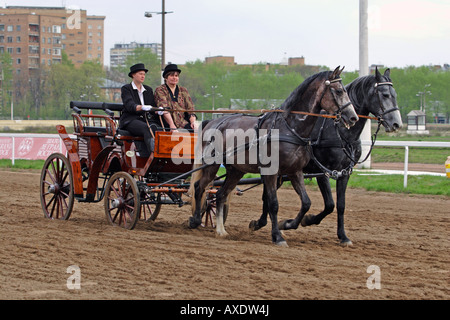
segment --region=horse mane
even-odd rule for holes
[[[357,112],[361,110],[362,106],[362,101],[365,101],[368,94],[370,88],[374,88],[376,82],[378,81],[376,75],[368,75],[366,76],[360,77],[356,79],[347,85],[345,87],[348,93],[348,95],[354,107]],[[385,75],[379,74],[381,77],[380,81],[392,81],[390,77]]]
[[[359,77],[344,87],[347,91],[349,97],[354,107],[357,112],[361,110],[362,104],[366,97],[368,93],[368,88],[373,87],[376,82],[375,75],[369,75],[367,76]]]
[[[287,114],[291,111],[293,111],[296,106],[303,102],[307,101],[305,95],[308,91],[309,86],[316,80],[322,80],[324,81],[328,79],[332,73],[332,71],[325,71],[323,72],[317,73],[309,77],[300,84],[286,99],[281,105],[281,109],[285,110]]]

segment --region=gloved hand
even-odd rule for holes
[[[143,111],[147,111],[146,112],[151,110],[152,108],[152,106],[150,105],[143,105],[142,108]]]

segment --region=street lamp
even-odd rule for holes
[[[165,66],[165,15],[171,13],[173,13],[173,11],[169,12],[165,11],[165,0],[162,0],[162,11],[160,12],[145,12],[144,16],[148,18],[152,18],[152,14],[161,14],[162,16],[162,45],[161,64],[161,71],[164,70]],[[164,83],[163,79],[162,78],[162,83]]]
[[[206,97],[212,96],[212,109],[214,112],[215,108],[215,96],[217,95],[218,97],[222,97],[222,94],[220,93],[216,93],[217,86],[215,85],[216,86],[211,86],[212,92],[212,94],[207,94],[203,96]]]
[[[419,91],[416,95],[420,100],[420,110],[424,112],[425,114],[426,110],[425,97],[427,94],[430,95],[432,94],[431,91],[427,91],[427,87],[429,87],[432,85],[430,84],[426,84],[424,87],[424,91]]]

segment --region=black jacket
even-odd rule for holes
[[[128,124],[133,120],[138,119],[144,120],[145,111],[136,111],[136,107],[142,104],[139,98],[138,90],[134,90],[131,83],[124,85],[121,89],[121,96],[124,108],[121,114],[119,122],[119,127],[124,130]],[[143,85],[146,90],[143,94],[144,98],[144,104],[147,105],[156,106],[155,102],[152,88],[146,85]],[[149,113],[153,116],[155,115],[154,111]]]

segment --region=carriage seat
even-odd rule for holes
[[[136,137],[132,135],[129,131],[122,129],[118,129],[117,131],[118,139],[121,140],[130,140],[134,141],[136,147],[140,157],[148,157],[150,156],[150,152],[147,147],[144,141],[143,142],[143,137]]]

